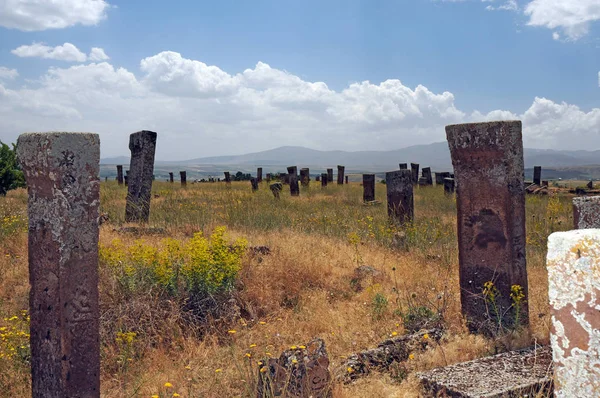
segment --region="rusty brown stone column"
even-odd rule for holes
[[[413,221],[414,213],[413,191],[412,176],[412,172],[406,169],[388,172],[386,174],[387,201],[388,215],[390,219],[400,224],[409,223]]]
[[[328,168],[327,171],[328,178],[328,182],[333,182],[333,170],[332,168]]]
[[[123,185],[124,181],[123,174],[123,166],[121,165],[117,165],[117,177],[118,185]]]
[[[310,178],[309,175],[309,168],[302,168],[300,171],[300,178],[302,186],[308,187],[309,185]]]
[[[542,169],[541,166],[534,166],[533,181],[533,183],[537,185],[541,185],[541,173]]]
[[[338,185],[342,185],[344,184],[344,180],[345,166],[339,165],[337,167],[338,171],[337,178],[337,183]]]
[[[181,186],[186,186],[187,184],[187,172],[185,171],[180,171],[180,180]]]
[[[19,136],[17,146],[18,158],[25,174],[28,188],[28,246],[30,293],[30,328],[32,397],[100,397],[100,352],[99,329],[98,266],[99,171],[100,143],[98,134],[68,133],[29,133]]]
[[[224,172],[225,180],[226,183],[231,183],[231,179],[230,172]]]
[[[328,177],[327,173],[322,173],[321,176],[321,187],[323,188],[327,187],[328,183]]]
[[[174,174],[173,172],[169,172],[169,181],[170,183],[174,183]]]
[[[399,169],[402,170],[408,169],[408,167],[407,163],[400,163],[399,165]],[[412,180],[412,174],[411,176],[411,182]]]
[[[299,190],[298,175],[296,166],[289,166],[291,167],[287,167],[288,175],[288,179],[290,187],[290,190],[291,196],[299,196],[300,191]]]
[[[128,180],[128,192],[126,205],[125,222],[147,222],[149,218],[152,182],[157,133],[150,131],[140,131],[130,135],[129,148],[131,152],[131,156]]]
[[[574,229],[581,229],[600,228],[600,196],[591,196],[589,197],[577,197],[573,199],[573,207]]]
[[[366,202],[370,202],[375,200],[375,174],[363,174],[363,201]]]
[[[419,164],[413,163],[411,163],[412,178],[413,184],[417,185],[419,178]]]
[[[525,200],[522,134],[520,121],[503,121],[499,122],[476,123],[445,126],[454,169],[456,184],[459,251],[459,273],[462,310],[471,331],[490,333],[497,331],[500,321],[504,327],[512,328],[516,319],[523,325],[528,325],[528,289],[525,244]],[[511,297],[512,285],[518,285],[525,296],[519,308],[521,313],[516,314]],[[487,282],[493,282],[493,287],[483,290]],[[491,293],[494,297],[492,306]]]
[[[431,168],[429,167],[424,167],[422,170],[422,175],[425,179],[426,183],[425,185],[433,185],[433,182]]]

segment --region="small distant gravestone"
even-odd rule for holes
[[[270,183],[270,182],[272,178],[272,177],[271,173],[267,173],[266,176],[266,182],[269,183]]]
[[[100,141],[97,134],[70,133],[29,133],[20,135],[17,144],[17,156],[25,175],[28,191],[28,246],[30,297],[31,397],[100,397],[100,354],[98,268],[99,210],[99,177]]]
[[[309,186],[310,177],[309,174],[309,168],[302,168],[300,171],[300,178],[302,186],[307,187]]]
[[[280,193],[282,190],[282,183],[280,182],[276,182],[272,184],[269,187],[275,198],[278,199],[280,198]]]
[[[348,184],[348,176],[345,176],[345,184]]]
[[[363,202],[371,202],[375,200],[375,174],[363,174]]]
[[[262,167],[258,167],[260,168],[257,168],[257,182],[260,183],[261,183],[263,178],[262,179],[262,174],[263,170]]]
[[[399,169],[402,170],[408,169],[408,167],[407,163],[400,163],[399,165]],[[412,176],[411,179],[412,181]]]
[[[109,181],[108,180],[108,177],[105,177],[105,182]]]
[[[169,181],[170,183],[174,183],[174,174],[173,172],[169,172]]]
[[[123,174],[123,166],[121,165],[117,165],[117,177],[118,185],[123,185],[124,181]]]
[[[299,190],[299,186],[297,168],[296,166],[291,166],[287,168],[289,178],[290,192],[291,196],[299,196],[300,192]]]
[[[424,167],[422,170],[422,175],[424,179],[425,177],[426,184],[424,185],[433,185],[433,182],[431,168],[429,167]]]
[[[533,183],[537,185],[541,185],[541,174],[542,170],[541,166],[534,166],[534,170]]]
[[[413,184],[417,184],[419,179],[419,164],[413,163],[411,163],[412,178]]]
[[[392,171],[386,173],[386,184],[387,194],[388,214],[389,218],[400,224],[412,222],[414,215],[413,188],[411,171],[406,169],[402,170]]]
[[[229,184],[230,182],[231,184],[231,179],[230,172],[224,172],[225,180],[225,182]]]
[[[327,173],[322,173],[321,176],[321,187],[323,188],[327,187],[328,183],[328,177]]]
[[[343,185],[344,183],[345,166],[339,165],[337,167],[338,171],[337,178],[337,184],[339,185]]]
[[[126,205],[125,222],[148,222],[150,209],[150,205],[155,153],[157,137],[157,133],[143,130],[130,135],[129,148],[131,152],[130,166],[128,176],[128,192]]]
[[[289,184],[289,178],[288,174],[284,173],[280,173],[279,175],[280,181],[281,182],[284,184]]]
[[[251,182],[252,191],[257,191],[259,189],[258,184],[258,179],[256,178],[251,178],[250,182]]]
[[[450,195],[454,193],[455,191],[455,182],[454,178],[444,178],[444,190],[445,194]]]
[[[129,170],[126,170],[125,172],[124,181],[124,185],[127,186],[128,186]]]
[[[321,176],[319,175],[318,174],[315,178],[316,183],[317,182],[320,182],[321,180]]]
[[[542,184],[541,182],[542,187],[548,187],[549,185],[549,181],[547,180],[542,180]]]
[[[591,196],[589,197],[577,197],[573,199],[573,209],[574,229],[581,229],[600,228],[600,196]]]
[[[187,175],[186,171],[180,171],[180,182],[182,186],[186,186],[187,184]]]
[[[327,171],[328,178],[328,182],[333,182],[333,170],[332,168],[328,168]]]
[[[593,180],[590,180],[587,185],[588,190],[589,189],[593,189]]]

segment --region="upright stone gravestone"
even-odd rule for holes
[[[300,171],[300,178],[302,186],[308,187],[309,185],[310,178],[309,175],[309,168],[302,168]]]
[[[128,186],[129,172],[129,170],[126,170],[125,172],[124,181],[124,185],[127,186]]]
[[[413,163],[411,163],[412,178],[413,184],[417,185],[419,178],[419,164]]]
[[[323,188],[327,187],[328,181],[328,177],[327,173],[322,173],[321,176],[321,187]]]
[[[267,183],[271,183],[270,182],[272,178],[272,177],[271,173],[267,173],[266,175],[266,179]]]
[[[263,171],[262,167],[258,167],[260,168],[257,168],[257,182],[260,183],[262,182],[262,171]]]
[[[534,166],[534,170],[533,183],[537,185],[541,185],[541,173],[542,169],[541,166]]]
[[[494,333],[499,324],[509,328],[515,327],[517,322],[521,325],[528,325],[528,291],[525,249],[525,199],[522,134],[520,121],[503,121],[499,122],[475,123],[445,126],[457,185],[457,213],[459,248],[459,273],[462,311],[466,318],[470,330],[475,332]],[[514,289],[518,289],[524,296],[518,306],[513,306]]]
[[[339,165],[337,167],[338,171],[337,178],[337,183],[338,185],[342,185],[344,184],[344,180],[345,166]]]
[[[131,152],[130,169],[125,218],[125,222],[147,222],[149,217],[152,182],[157,134],[156,132],[148,131],[140,131],[130,135],[129,148]]]
[[[318,174],[315,178],[316,183],[317,182],[320,182],[321,180],[321,176],[319,175]]]
[[[600,228],[600,196],[591,196],[589,197],[577,197],[573,199],[573,207],[574,229],[581,229]]]
[[[348,176],[345,176],[345,184],[348,184],[349,180],[348,182]]]
[[[445,194],[450,195],[454,193],[455,191],[455,182],[454,178],[451,178],[447,177],[449,178],[444,178],[444,190]]]
[[[231,179],[230,172],[224,172],[225,180],[225,182],[229,184],[230,182],[231,184]]]
[[[328,178],[328,182],[333,182],[333,170],[332,168],[328,168],[327,171]]]
[[[598,363],[600,356],[600,294],[600,279],[597,274],[600,269],[600,229],[580,230],[554,233],[549,236],[547,260],[549,298],[552,324],[550,340],[552,347],[554,366],[554,392],[556,397],[564,398],[577,397],[600,397],[600,367]]]
[[[399,165],[399,169],[402,170],[408,169],[408,167],[407,163],[400,163]],[[412,180],[412,175],[411,177],[411,182]]]
[[[180,180],[181,186],[186,186],[187,184],[187,172],[185,171],[180,171]]]
[[[118,185],[123,185],[124,181],[123,174],[123,166],[121,165],[117,165],[117,177]]]
[[[406,169],[386,172],[387,204],[389,218],[400,224],[412,222],[414,215],[413,188],[412,179],[412,172]]]
[[[258,179],[256,178],[251,178],[250,182],[251,182],[252,191],[257,191],[259,189],[258,186]]]
[[[371,202],[375,200],[375,174],[363,174],[363,202]]]
[[[173,172],[169,172],[169,181],[170,183],[174,183],[174,174]]]
[[[18,138],[17,155],[27,181],[29,226],[28,243],[30,293],[30,332],[32,397],[100,397],[100,358],[98,268],[99,171],[100,143],[98,134],[60,133],[27,133]]]
[[[424,167],[422,170],[422,175],[425,179],[426,180],[426,184],[424,185],[433,185],[433,182],[431,168],[429,167]]]
[[[287,168],[289,178],[290,192],[291,196],[299,196],[299,187],[298,178],[297,167],[295,166],[291,166]]]

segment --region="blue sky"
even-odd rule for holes
[[[263,150],[280,145],[301,145],[319,149],[389,149],[444,140],[444,124],[494,119],[518,118],[524,121],[524,139],[526,146],[577,149],[600,149],[600,5],[597,0],[441,1],[424,0],[370,1],[222,1],[218,2],[134,0],[64,0],[65,6],[34,7],[34,0],[0,0],[0,139],[12,141],[23,131],[80,130],[99,132],[104,156],[125,154],[128,134],[141,129],[156,129],[159,133],[158,155],[162,158],[185,158]],[[92,47],[102,49],[102,56],[90,57]],[[52,53],[55,46],[72,45]],[[179,139],[192,145],[177,145]]]

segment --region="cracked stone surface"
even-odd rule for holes
[[[577,197],[573,199],[573,205],[574,227],[576,229],[581,229],[600,228],[600,196],[591,196],[587,197]]]
[[[412,222],[414,215],[413,186],[412,181],[412,173],[408,170],[396,170],[398,171],[386,172],[387,203],[388,211],[388,217],[393,220],[401,224]]]
[[[130,222],[134,221],[141,222],[148,222],[150,210],[151,193],[154,171],[154,160],[157,137],[157,133],[150,131],[140,131],[130,135],[129,147],[131,154],[130,167],[128,177],[128,192],[126,206],[125,222]]]

